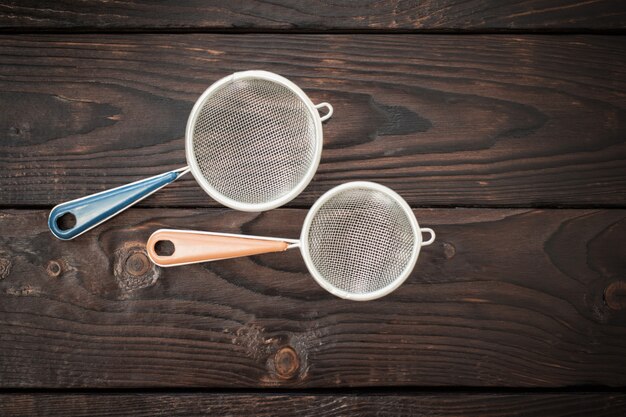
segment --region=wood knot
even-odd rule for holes
[[[46,271],[50,276],[54,277],[58,277],[62,274],[63,270],[63,269],[60,263],[56,261],[53,260],[49,262],[48,263],[46,267]]]
[[[0,258],[0,279],[4,279],[9,275],[11,268],[12,265],[10,260],[5,258]]]
[[[288,346],[282,348],[277,351],[274,357],[274,365],[276,372],[277,376],[282,379],[291,379],[297,374],[300,367],[299,359],[297,354],[295,350]]]
[[[607,286],[604,292],[604,298],[605,302],[611,309],[616,310],[620,310],[626,308],[626,281],[615,281]]]
[[[127,272],[134,276],[141,276],[147,273],[150,269],[152,264],[145,253],[141,252],[134,252],[126,259],[125,266]]]
[[[26,124],[26,126],[14,126],[10,127],[8,131],[9,137],[16,138],[21,138],[28,137],[29,132],[29,128]]]
[[[451,244],[447,242],[444,242],[443,244],[444,254],[447,259],[450,259],[454,257],[456,253],[456,248]]]
[[[151,286],[155,284],[159,275],[159,271],[156,265],[152,264],[148,257],[144,246],[136,243],[131,246],[124,247],[115,252],[114,274],[118,284],[121,289],[127,291],[132,291]]]

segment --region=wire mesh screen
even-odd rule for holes
[[[324,280],[341,290],[354,294],[364,294],[374,292],[387,286],[400,276],[410,262],[416,238],[407,212],[393,199],[383,192],[364,188],[346,189],[333,196],[321,206],[312,219],[307,238],[310,259]]]
[[[202,175],[213,188],[223,195],[237,202],[249,204],[261,204],[274,201],[286,195],[300,183],[315,160],[317,143],[315,121],[305,102],[291,89],[277,82],[261,79],[245,78],[232,81],[222,86],[207,98],[200,109],[193,131],[193,151]]]

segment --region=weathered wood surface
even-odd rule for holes
[[[0,413],[5,417],[23,417],[60,415],[67,417],[118,416],[153,416],[157,415],[178,416],[317,416],[345,416],[349,415],[370,416],[471,417],[536,417],[572,417],[576,416],[613,417],[623,416],[626,405],[626,395],[617,393],[529,394],[437,394],[426,395],[395,394],[379,395],[347,394],[279,394],[274,393],[244,394],[222,393],[166,394],[121,393],[117,394],[10,394],[0,395]]]
[[[379,300],[359,303],[338,299],[321,289],[308,273],[298,251],[164,269],[152,265],[145,256],[144,243],[155,229],[163,226],[297,238],[306,210],[286,209],[257,214],[211,209],[133,209],[71,242],[56,241],[46,228],[47,211],[7,210],[0,213],[0,387],[252,387],[481,386],[554,387],[578,385],[624,385],[626,381],[626,259],[623,242],[626,231],[626,210],[555,210],[423,209],[414,211],[422,226],[432,226],[438,233],[437,243],[423,249],[413,274],[396,292]]]
[[[317,2],[284,0],[270,1],[175,1],[171,0],[155,2],[139,0],[111,3],[104,0],[86,2],[75,0],[42,3],[36,0],[3,0],[0,4],[0,29],[33,30],[46,30],[79,29],[92,31],[121,30],[222,30],[253,31],[257,30],[302,31],[338,30],[410,31],[429,30],[452,31],[481,30],[511,31],[528,30],[591,30],[622,29],[626,24],[626,12],[620,0],[527,0],[523,1],[473,0],[468,1],[454,0],[399,1],[377,0],[346,0]]]
[[[304,208],[330,187],[354,179],[378,181],[395,189],[413,205],[436,206],[544,207],[549,206],[626,206],[626,37],[551,36],[324,35],[50,35],[46,36],[4,36],[0,48],[0,131],[5,133],[0,145],[0,205],[48,206],[185,165],[183,132],[190,109],[201,92],[216,80],[235,71],[257,68],[278,72],[299,84],[315,102],[328,101],[335,105],[335,116],[326,124],[322,162],[313,183],[291,205]],[[141,203],[145,206],[216,206],[190,176]]]

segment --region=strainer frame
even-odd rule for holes
[[[190,171],[198,183],[210,197],[223,205],[240,211],[251,212],[262,212],[282,206],[295,198],[307,187],[315,174],[320,163],[323,145],[323,133],[322,122],[332,115],[332,107],[327,103],[321,103],[316,106],[301,88],[284,77],[274,73],[262,70],[249,70],[232,74],[219,80],[210,86],[200,97],[195,104],[188,119],[185,136],[185,148],[186,158]],[[203,106],[207,99],[225,84],[246,78],[262,79],[277,83],[289,89],[301,99],[309,111],[315,124],[315,149],[312,163],[299,183],[288,193],[277,199],[264,203],[257,204],[253,203],[244,203],[231,199],[220,192],[205,179],[196,160],[193,144],[193,135],[197,119]],[[325,106],[329,109],[329,114],[320,117],[318,109]]]
[[[314,204],[309,211],[304,221],[300,237],[300,248],[302,256],[310,273],[318,284],[327,291],[340,298],[358,301],[365,301],[377,299],[391,293],[404,283],[413,270],[417,261],[423,241],[422,231],[410,206],[401,196],[391,189],[378,183],[363,181],[355,181],[342,184],[333,188],[322,195]],[[396,202],[404,211],[410,222],[414,237],[414,243],[410,259],[402,273],[388,285],[378,290],[362,294],[357,294],[338,288],[327,281],[317,269],[311,257],[308,241],[309,231],[312,221],[321,207],[330,199],[338,194],[351,189],[364,189],[382,192]],[[432,238],[426,244],[431,243],[434,238],[434,232]],[[424,229],[430,232],[433,229]]]

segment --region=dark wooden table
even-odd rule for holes
[[[626,121],[626,6],[619,0],[437,1],[160,1],[3,1],[0,7],[0,415],[321,415],[368,414],[442,416],[622,416],[626,410]],[[322,162],[311,185],[286,207],[261,214],[236,212],[217,205],[189,176],[74,241],[62,242],[50,235],[45,221],[52,205],[185,165],[183,131],[193,102],[208,85],[229,73],[260,68],[281,74],[300,85],[315,102],[328,101],[336,107],[333,119],[326,124]],[[334,298],[314,283],[298,253],[265,255],[165,270],[150,264],[144,245],[150,233],[161,226],[297,238],[307,207],[328,188],[350,180],[372,180],[394,188],[410,203],[422,224],[437,229],[437,242],[423,250],[414,272],[400,289],[381,300],[359,303]]]

